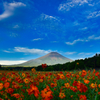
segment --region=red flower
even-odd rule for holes
[[[49,71],[49,75],[52,75],[51,71],[50,73]]]
[[[2,77],[1,80],[4,81],[6,80],[6,77]]]
[[[84,95],[80,95],[79,98],[79,100],[87,100],[87,97]]]
[[[42,68],[46,68],[47,66],[47,64],[42,64]]]
[[[14,89],[10,88],[8,88],[7,91],[7,93],[12,94],[14,91]]]
[[[60,78],[60,76],[58,74],[56,79],[59,80]]]
[[[77,83],[77,88],[81,93],[84,92],[85,92],[89,89],[82,83]]]
[[[63,74],[62,70],[60,73],[61,74]]]
[[[0,100],[5,100],[1,98],[0,98]]]
[[[77,81],[74,81],[73,84],[73,86],[77,86]]]

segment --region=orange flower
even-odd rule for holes
[[[76,64],[79,65],[78,61]]]
[[[79,100],[87,100],[87,97],[84,95],[80,95],[79,98]]]
[[[84,83],[88,84],[90,81],[88,80],[84,80]]]
[[[95,84],[93,83],[91,83],[90,87],[92,88],[96,88],[97,86],[96,82]]]
[[[97,93],[100,95],[100,92]]]
[[[76,79],[80,78],[79,77],[79,75],[76,75]]]
[[[66,88],[69,88],[70,86],[70,84],[68,83],[66,83],[64,84]]]
[[[41,91],[41,95],[44,100],[49,100],[53,98],[52,92],[53,93],[50,89],[49,86],[45,86],[47,87],[45,89]]]
[[[49,84],[52,86],[50,87],[54,87],[55,86],[54,83]]]
[[[100,84],[98,84],[99,89],[100,88]]]
[[[35,68],[32,68],[31,70],[34,74],[36,72]]]
[[[88,70],[88,73],[90,73],[90,70]]]
[[[93,73],[95,73],[95,69],[93,69]]]
[[[22,77],[25,77],[26,76],[25,73],[22,73]]]
[[[66,77],[62,74],[59,74],[60,78],[60,79],[64,79]]]
[[[96,71],[95,76],[98,76],[99,74],[99,72],[97,72]]]
[[[39,82],[43,82],[43,79],[40,79]]]
[[[54,83],[55,88],[57,85],[57,83]]]
[[[72,86],[70,86],[70,88],[73,92],[77,92],[78,90],[78,89]]]
[[[61,99],[65,98],[65,94],[61,92],[60,91],[59,96]]]
[[[48,76],[48,79],[50,79],[50,76]]]
[[[20,94],[16,93],[11,95],[12,96],[14,96],[16,98],[20,98]]]
[[[23,80],[26,84],[30,82],[31,81],[27,78],[26,78]]]
[[[82,77],[84,77],[87,73],[85,70],[82,70]]]
[[[0,83],[0,90],[4,89],[3,88],[3,83]]]
[[[68,78],[70,78],[71,74],[69,73],[67,73],[66,76]]]
[[[74,95],[69,96],[72,98],[73,96]]]
[[[32,84],[30,85],[31,91],[34,95],[34,96],[38,98],[39,94],[39,91],[37,87]]]
[[[5,82],[4,85],[5,88],[7,88],[11,85],[10,84],[9,82]]]

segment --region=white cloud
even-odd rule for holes
[[[4,10],[5,10],[0,16],[0,20],[4,19],[12,15],[13,15],[15,8],[23,6],[27,6],[26,5],[20,2],[16,2],[10,3],[5,2],[4,5]]]
[[[70,55],[75,53],[77,52],[65,52],[65,54]]]
[[[56,17],[45,14],[41,14],[41,20],[58,20]]]
[[[93,53],[86,53],[82,52],[77,55],[89,55]]]
[[[14,47],[14,51],[17,52],[29,53],[36,54],[40,54],[40,55],[49,53],[50,51],[51,53],[51,50],[47,50],[47,51],[39,49],[33,49],[35,48],[31,49],[23,47]]]
[[[18,27],[20,26],[16,25],[12,28],[20,28]]]
[[[7,65],[20,64],[26,62],[25,60],[12,61],[10,60],[0,60],[0,64],[3,65]]]
[[[76,20],[73,24],[75,26],[80,25]]]
[[[87,16],[88,20],[90,18],[94,18],[100,16],[100,11],[95,11],[91,13]]]
[[[74,40],[73,42],[66,42],[66,44],[71,45],[72,45],[79,41],[85,41],[81,39],[76,39],[78,40]]]
[[[80,30],[85,30],[89,28],[85,27],[83,28],[78,29]]]
[[[100,36],[96,37],[94,36],[96,35],[91,35],[93,36],[89,36],[88,39],[91,40],[96,40],[100,39]]]
[[[69,11],[70,9],[71,8],[78,5],[80,6],[84,4],[84,3],[88,3],[88,1],[86,0],[73,0],[70,2],[64,3],[59,5],[58,10],[61,11]]]
[[[13,37],[17,37],[19,35],[15,33],[11,33],[10,36]]]
[[[42,39],[44,38],[38,38],[36,39],[31,40],[33,41],[44,40]]]
[[[11,53],[10,51],[4,50],[2,50],[4,51],[2,52]]]
[[[100,38],[100,36],[96,37],[97,36],[94,35],[90,36],[86,39],[77,39],[72,42],[64,42],[68,45],[73,45],[78,42],[80,41],[83,42],[87,42],[91,40],[99,40]]]

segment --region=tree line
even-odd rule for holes
[[[10,70],[32,70],[30,69],[34,68],[38,71],[59,71],[63,70],[64,71],[76,70],[89,69],[87,70],[92,69],[100,69],[100,54],[98,54],[96,53],[93,57],[89,58],[74,60],[76,61],[69,62],[62,64],[50,65],[46,65],[46,67],[44,68],[42,68],[42,65],[40,65],[37,67],[32,66],[34,67],[19,67],[21,66],[15,67],[9,67],[3,68],[0,64],[0,69],[5,70],[9,69]]]

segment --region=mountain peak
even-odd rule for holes
[[[51,52],[48,54],[60,54],[57,52]]]
[[[72,60],[63,56],[57,52],[51,52],[49,53],[44,56],[40,57],[36,59],[31,60],[24,63],[21,65],[32,66],[37,66],[42,64],[45,63],[48,65],[50,65],[59,64],[57,63],[61,64],[72,61]]]

